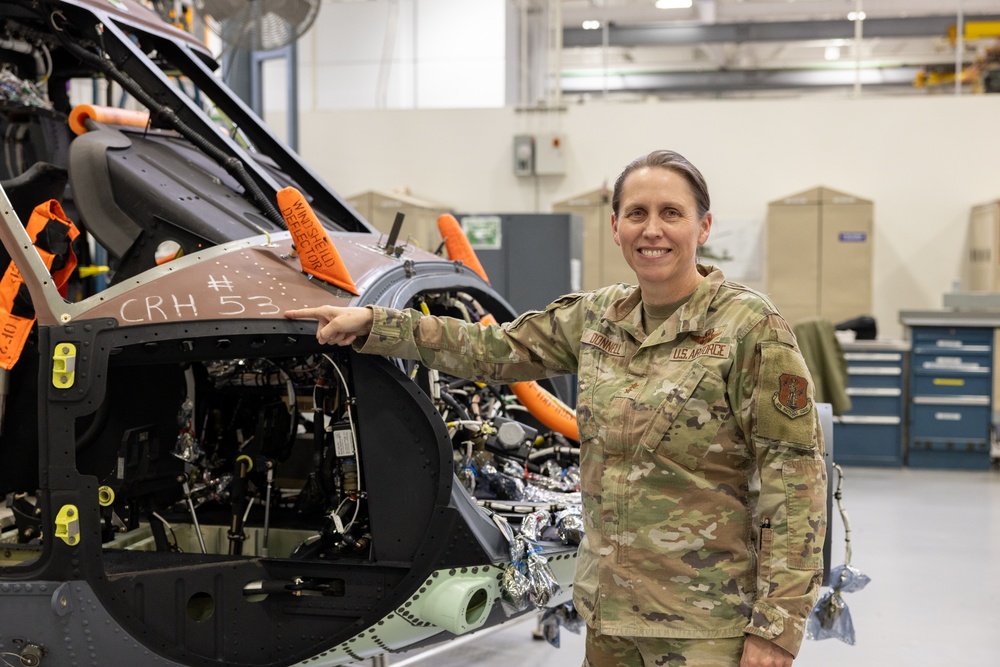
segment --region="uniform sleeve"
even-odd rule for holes
[[[572,294],[557,300],[541,311],[531,311],[509,323],[484,326],[448,317],[425,315],[413,309],[403,311],[374,307],[373,329],[366,339],[354,344],[358,351],[416,360],[431,368],[464,378],[496,383],[521,381],[576,373],[583,317],[583,294]]]
[[[754,515],[759,520],[757,594],[750,621],[743,632],[760,636],[797,655],[804,633],[806,620],[817,598],[821,585],[826,524],[827,481],[822,434],[815,405],[812,379],[788,325],[778,315],[768,315],[741,342],[740,371],[730,383],[735,406],[759,473],[759,492]]]

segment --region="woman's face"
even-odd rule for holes
[[[668,169],[645,167],[628,174],[623,184],[618,215],[612,219],[614,241],[621,247],[625,260],[635,273],[645,299],[652,304],[666,304],[680,299],[692,292],[700,280],[695,264],[697,246],[707,241],[713,219],[710,213],[699,219],[695,198],[686,179],[681,175]]]

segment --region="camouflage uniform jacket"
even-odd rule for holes
[[[581,486],[586,534],[580,549],[573,600],[590,627],[607,635],[688,638],[739,637],[743,632],[761,635],[796,655],[820,585],[826,514],[826,481],[821,430],[814,406],[812,382],[791,330],[765,296],[725,280],[719,269],[698,267],[705,277],[687,303],[649,336],[643,331],[641,295],[637,287],[621,285],[561,297],[543,311],[526,313],[511,323],[484,327],[455,320],[376,308],[372,333],[357,346],[364,351],[422,360],[426,365],[466,378],[506,382],[577,372],[579,380],[577,415],[581,441]]]

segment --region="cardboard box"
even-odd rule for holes
[[[620,247],[614,243],[611,225],[612,210],[611,203],[612,192],[606,188],[599,188],[553,204],[553,213],[570,213],[579,215],[583,221],[582,289],[591,290],[619,282],[635,284],[636,280],[634,273],[625,261]]]
[[[1000,231],[1000,200],[973,207],[971,211],[967,253],[968,261],[967,275],[963,277],[963,283],[960,288],[964,291],[973,291],[996,292],[1000,291]]]
[[[388,238],[397,212],[401,212],[405,215],[397,245],[406,243],[432,252],[436,251],[442,240],[437,227],[437,219],[441,214],[449,213],[453,210],[445,205],[416,197],[407,192],[387,192],[372,190],[358,194],[347,199],[347,203],[354,208],[367,220]]]
[[[767,234],[767,291],[782,315],[791,323],[810,317],[820,316],[835,323],[872,313],[872,281],[873,205],[871,201],[825,187],[817,187],[770,203],[768,207]]]

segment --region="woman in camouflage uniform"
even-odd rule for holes
[[[656,151],[629,164],[616,181],[612,203],[613,236],[636,275],[637,286],[620,284],[559,298],[543,311],[526,313],[511,323],[486,327],[412,311],[324,306],[287,312],[288,317],[320,320],[317,335],[320,343],[353,344],[361,351],[411,359],[458,376],[503,383],[574,373],[579,377],[577,415],[581,444],[581,485],[586,536],[581,545],[573,601],[588,625],[585,665],[596,667],[670,665],[736,667],[788,667],[797,651],[821,582],[826,488],[822,436],[814,405],[812,382],[791,330],[767,298],[743,286],[726,281],[720,270],[696,264],[696,249],[707,241],[712,225],[708,191],[701,173],[683,157],[670,151]]]

